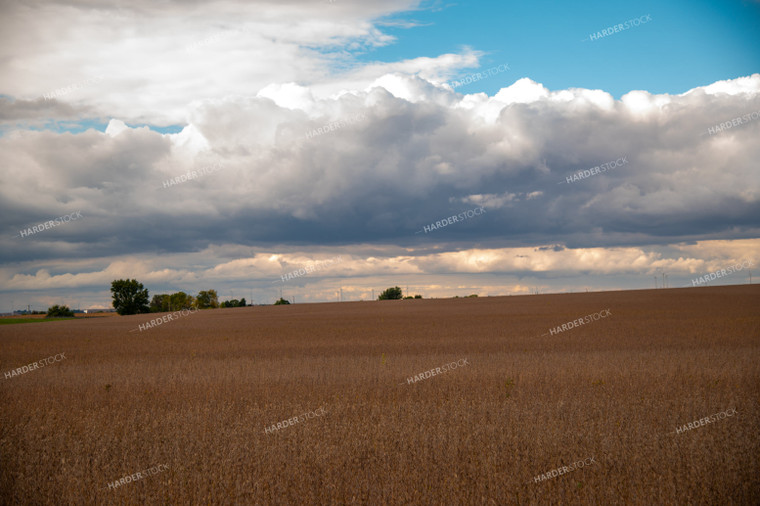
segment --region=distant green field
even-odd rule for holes
[[[46,322],[66,320],[77,319],[73,317],[66,317],[64,318],[0,318],[0,325],[10,324],[33,323]]]

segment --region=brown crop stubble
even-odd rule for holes
[[[746,286],[467,299],[394,301],[239,308],[204,311],[143,333],[129,333],[147,315],[0,327],[0,372],[17,367],[45,354],[64,351],[68,360],[0,384],[0,496],[2,503],[151,504],[388,503],[497,504],[595,503],[600,504],[759,504],[760,364],[760,287]],[[613,317],[554,336],[536,337],[557,322],[569,321],[600,307],[611,308]],[[737,416],[677,436],[672,433],[683,422],[735,406]],[[327,414],[267,436],[261,427],[323,405]],[[170,470],[114,490],[104,490],[110,480],[164,462]],[[403,384],[410,375],[465,357],[471,365],[409,385]],[[593,456],[595,465],[535,484],[535,475]]]

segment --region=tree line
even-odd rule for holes
[[[170,312],[179,310],[223,308],[230,307],[243,307],[247,305],[245,298],[226,301],[219,303],[217,293],[214,289],[200,291],[195,297],[182,291],[171,294],[157,294],[150,299],[148,290],[139,282],[135,279],[120,279],[112,281],[111,288],[113,306],[119,315],[125,315],[154,312]],[[396,286],[387,289],[380,294],[377,300],[422,299],[421,295],[403,297],[401,288]],[[277,305],[290,304],[286,299],[281,298],[273,304]]]
[[[245,298],[225,301],[220,304],[216,290],[211,289],[200,291],[196,297],[181,291],[170,294],[157,294],[150,299],[148,290],[139,282],[135,279],[121,279],[112,281],[111,288],[113,306],[119,315],[124,315],[154,312],[168,312],[186,309],[205,309],[233,307],[243,307],[247,305]]]

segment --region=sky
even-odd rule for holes
[[[652,288],[747,283],[760,257],[760,2],[748,0],[645,2],[591,1],[311,1],[127,2],[0,0],[0,312],[65,304],[73,308],[108,308],[112,280],[137,278],[153,294],[216,289],[221,300],[244,297],[251,303],[272,303],[281,295],[297,303],[371,299],[391,285],[424,297],[485,296]]]

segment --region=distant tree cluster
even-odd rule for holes
[[[378,296],[378,300],[397,300],[402,299],[402,291],[400,287],[396,286],[385,290]]]
[[[214,290],[207,290],[205,291],[200,291],[198,295],[196,300],[198,309],[218,308],[219,304],[217,292]]]
[[[171,294],[157,294],[149,301],[148,291],[141,283],[134,279],[122,279],[112,281],[111,289],[114,307],[119,315],[124,315],[154,312],[168,312],[193,309],[207,309],[223,307],[243,307],[247,305],[245,299],[227,301],[220,304],[216,290],[201,290],[196,297],[181,291]]]
[[[413,296],[409,295],[403,296],[401,287],[396,286],[394,287],[388,288],[379,295],[378,300],[388,300],[411,299],[422,299],[422,296],[418,294]]]
[[[47,318],[62,317],[75,317],[74,313],[68,307],[64,305],[65,306],[54,305],[48,309],[47,314]]]
[[[274,305],[289,305],[290,303],[289,301],[281,297],[281,298],[274,303]]]
[[[241,300],[234,299],[227,301],[222,302],[219,306],[223,308],[238,307],[244,307],[246,306],[246,302],[245,298],[239,299]]]
[[[150,305],[150,312],[167,312],[193,308],[198,307],[196,298],[181,291],[170,295],[168,294],[158,294],[153,296]]]

